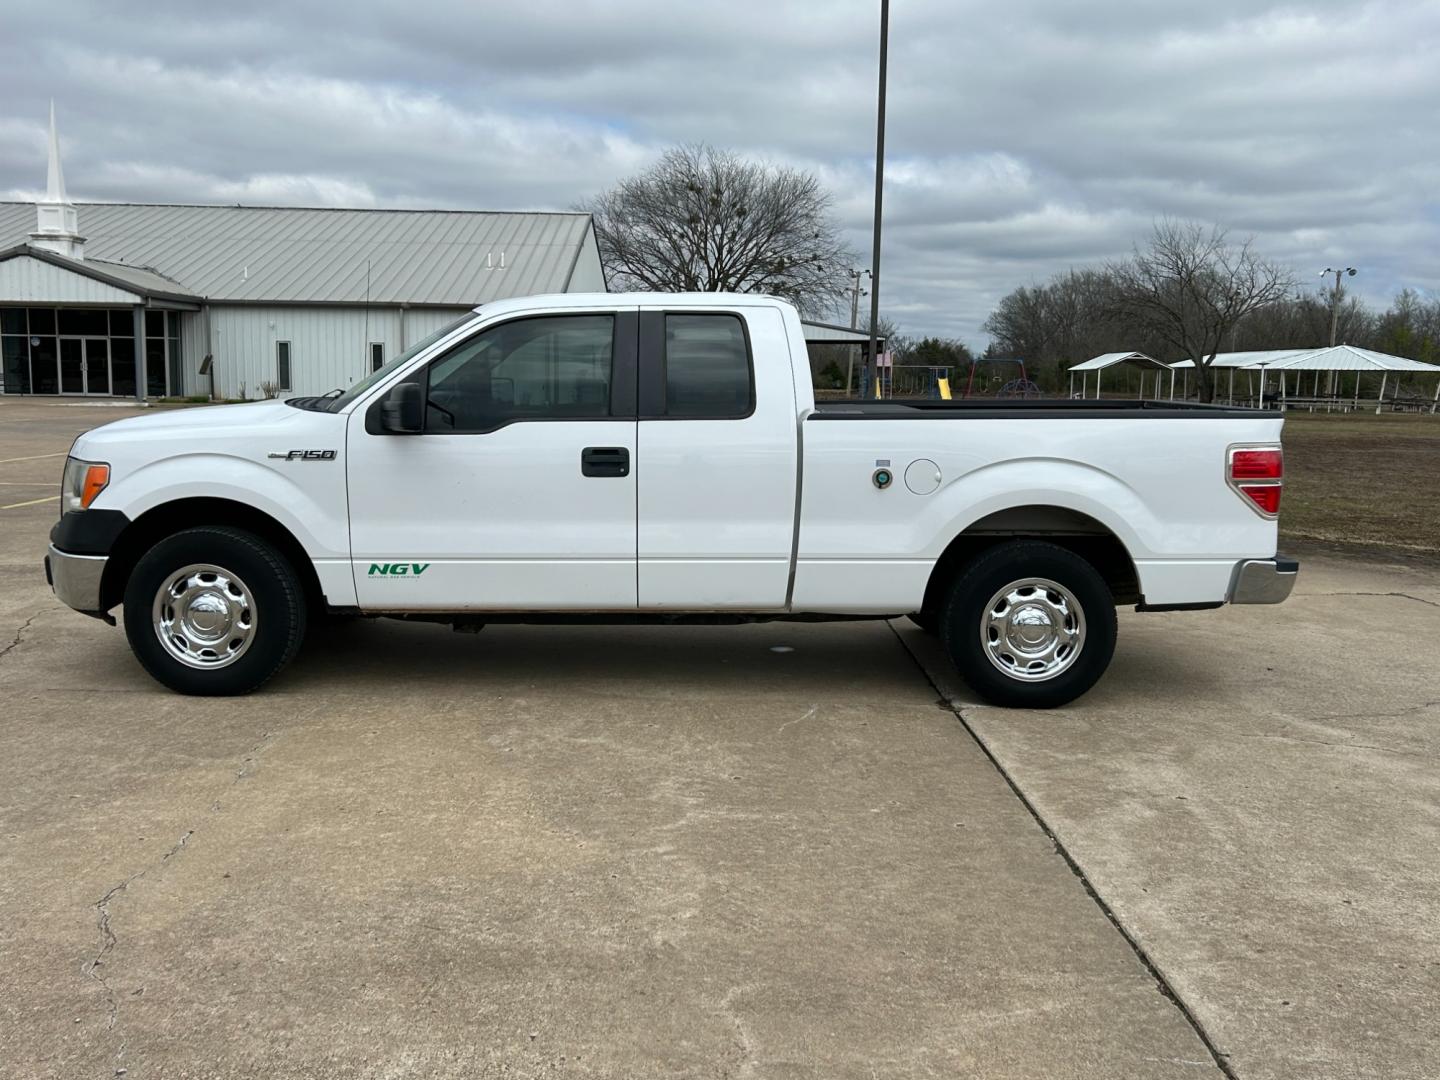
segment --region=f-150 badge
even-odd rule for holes
[[[273,459],[317,461],[328,461],[336,459],[337,451],[333,449],[319,449],[303,450],[297,449],[284,452],[270,452],[267,456]]]

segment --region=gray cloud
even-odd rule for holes
[[[43,185],[43,118],[52,95],[60,115],[68,182],[76,198],[381,206],[565,207],[633,171],[671,143],[702,140],[817,171],[828,183],[858,259],[868,263],[876,14],[873,2],[719,4],[557,0],[398,6],[363,0],[344,6],[256,3],[224,15],[170,1],[148,3],[141,19],[130,5],[60,2],[7,13],[0,49],[0,194],[28,198]],[[1359,290],[1383,302],[1400,287],[1440,289],[1440,2],[1315,0],[1302,6],[1219,0],[1196,6],[1113,0],[994,3],[897,0],[893,12],[883,305],[907,330],[983,340],[980,324],[1001,294],[1066,267],[1122,255],[1160,214],[1220,221],[1307,277],[1337,259],[1363,268]]]

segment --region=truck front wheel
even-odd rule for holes
[[[137,562],[123,595],[126,636],[139,662],[158,681],[177,692],[200,695],[241,695],[255,690],[280,671],[296,654],[305,633],[306,607],[303,589],[291,564],[261,538],[242,530],[225,527],[201,527],[184,530],[159,542]]]
[[[993,704],[1012,707],[1048,708],[1065,704],[1089,690],[1109,666],[1116,640],[1116,618],[1113,598],[1103,578],[1090,563],[1065,548],[1039,541],[1012,541],[987,549],[955,579],[940,618],[941,637],[962,678]]]

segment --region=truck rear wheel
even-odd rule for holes
[[[305,633],[306,605],[303,589],[291,564],[261,538],[247,532],[229,527],[199,527],[182,531],[159,542],[137,562],[123,595],[126,636],[138,660],[157,681],[178,692],[199,695],[239,695],[255,690],[280,671],[296,654]]]
[[[1117,628],[1113,597],[1104,580],[1091,564],[1065,548],[1039,541],[1011,541],[988,549],[958,576],[951,588],[940,618],[941,638],[962,678],[993,704],[1012,707],[1048,708],[1066,704],[1089,690],[1106,670],[1113,654]]]

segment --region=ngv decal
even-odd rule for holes
[[[369,565],[368,576],[375,576],[380,575],[394,577],[417,577],[423,574],[429,567],[431,563],[373,563]]]

